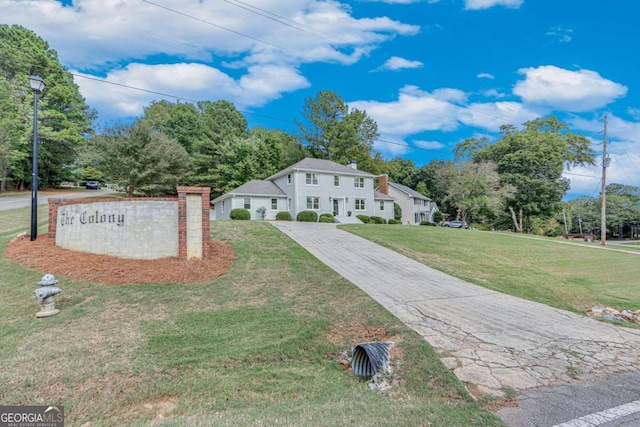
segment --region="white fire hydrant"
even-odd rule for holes
[[[52,316],[57,314],[61,311],[55,308],[55,303],[59,295],[62,291],[60,288],[53,286],[59,282],[55,279],[54,275],[46,273],[38,283],[41,287],[35,291],[35,296],[40,300],[41,310],[36,315],[36,317],[40,318]]]

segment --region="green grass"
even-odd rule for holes
[[[484,232],[432,227],[384,227],[372,225],[343,225],[343,229],[386,246],[441,271],[494,290],[568,310],[581,311],[596,305],[605,305],[619,309],[640,310],[640,287],[638,266],[640,261],[638,255],[617,251],[617,246],[602,250],[597,243],[568,244],[564,239],[532,237],[507,233]]]
[[[472,399],[452,373],[442,365],[431,346],[367,296],[266,222],[229,221],[212,223],[212,236],[230,243],[238,256],[232,268],[223,277],[206,284],[166,285],[155,284],[108,286],[58,277],[63,293],[57,305],[63,313],[47,319],[35,319],[38,306],[33,293],[43,272],[34,271],[0,257],[0,343],[0,405],[64,404],[68,425],[117,426],[125,425],[190,426],[337,426],[503,426],[502,422]],[[398,362],[399,384],[389,393],[370,392],[365,380],[341,368],[338,355],[359,342],[383,339],[395,340],[394,362]],[[4,221],[20,221],[23,211],[1,214]],[[17,233],[5,228],[0,236],[5,241]]]
[[[27,207],[9,211],[0,211],[0,238],[6,234],[14,236],[22,232],[30,233],[31,215],[31,207]],[[43,205],[37,207],[38,229],[38,233],[46,233],[48,226],[48,205]]]

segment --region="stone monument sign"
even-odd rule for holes
[[[210,189],[199,187],[178,187],[178,197],[79,199],[49,199],[49,237],[54,238],[56,246],[75,251],[107,255],[123,258],[136,259],[156,259],[170,257],[178,257],[182,259],[210,257],[209,215],[210,203]]]

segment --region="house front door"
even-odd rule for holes
[[[337,199],[333,199],[333,214],[334,216],[338,216],[339,214],[339,202]]]

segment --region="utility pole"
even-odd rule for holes
[[[606,169],[609,163],[606,152],[607,144],[607,129],[608,119],[606,115],[604,117],[603,149],[602,164],[602,178],[601,201],[601,245],[606,247]]]

